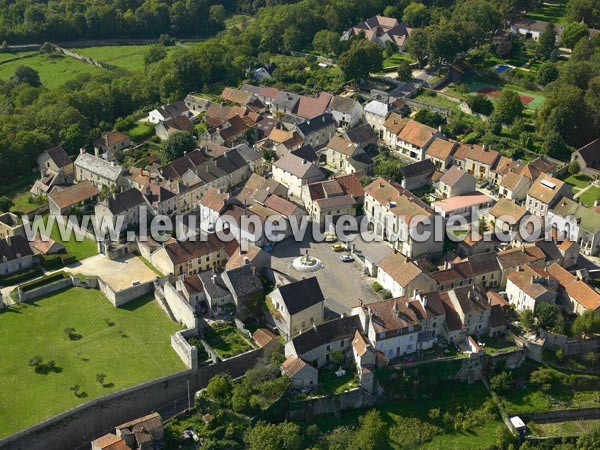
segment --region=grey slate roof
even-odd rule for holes
[[[234,291],[234,294],[239,297],[261,292],[263,291],[263,286],[259,276],[253,273],[253,266],[247,264],[237,268],[227,271],[222,274],[223,279],[228,279],[230,284]]]
[[[72,163],[72,161],[62,146],[61,145],[46,150],[46,152],[52,161],[60,168],[62,168]]]
[[[261,155],[254,149],[246,144],[240,144],[232,149],[230,152],[236,151],[245,161],[245,162],[249,164],[258,160],[261,159]]]
[[[108,180],[116,182],[123,172],[124,170],[122,166],[118,165],[112,165],[112,163],[108,161],[85,152],[81,152],[78,156],[75,162],[75,166],[79,167]]]
[[[145,202],[143,194],[139,190],[132,188],[121,193],[118,193],[113,196],[109,196],[107,199],[108,207],[111,212],[116,215],[126,211],[136,206],[144,204]]]
[[[281,286],[278,289],[289,313],[293,315],[316,304],[324,301],[324,297],[316,277],[312,277],[310,278],[301,280],[296,282]]]
[[[329,106],[330,110],[337,111],[348,114],[351,114],[357,102],[353,99],[349,97],[334,96]]]
[[[303,122],[297,125],[297,129],[303,136],[307,136],[311,134],[329,126],[335,126],[335,121],[330,113],[325,113],[311,119]]]
[[[273,101],[273,105],[280,108],[290,110],[290,111],[294,110],[300,99],[300,96],[296,94],[283,91],[281,91]]]
[[[436,168],[433,162],[429,159],[426,159],[406,166],[401,169],[402,174],[405,178],[409,178],[419,176],[429,176],[435,172]]]
[[[304,354],[320,346],[339,340],[347,340],[349,348],[353,338],[357,330],[361,331],[360,321],[358,316],[349,316],[328,321],[318,325],[297,336],[292,339],[293,344],[297,354],[300,358]]]
[[[32,251],[26,238],[20,235],[16,235],[9,238],[0,240],[0,262],[2,262],[5,257],[7,261],[11,261],[17,259],[18,255],[24,257],[32,255]]]
[[[198,273],[198,276],[202,281],[206,295],[211,299],[215,298],[219,298],[227,296],[229,292],[219,274],[213,271],[205,271]]]

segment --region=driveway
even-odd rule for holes
[[[308,277],[316,276],[325,297],[325,307],[337,315],[349,314],[352,307],[357,306],[360,298],[365,304],[381,300],[369,287],[373,280],[362,273],[362,268],[358,262],[344,263],[339,258],[347,252],[333,252],[331,243],[315,243],[308,236],[301,242],[295,242],[292,237],[278,244],[272,250],[272,265],[273,269],[280,271],[297,280]],[[307,248],[310,255],[321,260],[323,267],[315,272],[299,272],[292,267],[292,261],[297,257],[305,254]]]

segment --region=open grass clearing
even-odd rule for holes
[[[180,327],[169,320],[151,296],[142,297],[121,308],[114,308],[100,291],[72,288],[34,302],[11,307],[0,313],[0,361],[0,436],[5,436],[96,397],[184,369],[184,365],[170,347],[170,335]],[[42,365],[53,359],[57,367],[47,374],[37,373],[28,361],[35,356],[43,357]],[[74,328],[74,339],[67,338],[64,328]],[[107,375],[103,387],[95,378],[100,373]],[[80,385],[79,397],[69,388],[75,385]]]
[[[144,70],[145,66],[144,61],[144,57],[148,51],[152,44],[144,45],[132,45],[110,46],[93,47],[74,49],[77,53],[111,65],[120,68],[131,71],[139,71]],[[164,48],[169,53],[178,47],[174,46]]]
[[[580,202],[588,207],[593,207],[596,201],[600,200],[600,188],[595,186],[591,186],[577,198],[581,201]]]
[[[551,22],[558,25],[566,25],[568,22],[566,18],[566,11],[567,1],[556,1],[552,2],[543,2],[540,7],[527,13],[526,17],[528,18],[546,22]]]
[[[8,62],[0,65],[0,79],[7,80],[14,74],[16,68],[20,65],[25,65],[34,69],[39,73],[42,84],[49,89],[54,89],[62,85],[67,81],[71,80],[83,74],[91,74],[100,73],[105,70],[76,59],[59,54],[47,55],[38,54],[32,57]]]

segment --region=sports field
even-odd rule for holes
[[[467,84],[472,95],[479,94],[487,95],[490,99],[495,100],[500,96],[504,88],[475,81],[469,81]],[[541,94],[524,91],[510,87],[510,89],[518,93],[522,102],[526,108],[533,110],[540,109],[546,98]]]

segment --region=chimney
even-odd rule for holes
[[[115,160],[111,161],[110,165],[112,166],[110,167],[115,167],[116,165],[115,161],[113,161]]]
[[[426,309],[427,305],[427,300],[426,296],[422,296],[421,300],[421,304],[424,310]]]
[[[80,148],[80,154],[82,154],[86,153],[85,148],[81,147],[83,148]]]
[[[97,157],[99,157],[99,147],[96,147],[95,145],[94,150],[94,155]]]
[[[485,153],[487,150],[486,146],[484,143],[482,146],[482,149]]]
[[[450,266],[449,261],[445,261],[444,264],[444,270],[446,270],[450,268]]]
[[[255,276],[256,274],[256,268],[257,267],[253,266],[251,268],[252,275]]]
[[[413,299],[416,299],[419,295],[419,291],[418,289],[414,289],[413,294]]]
[[[7,235],[6,240],[8,246],[10,247],[11,245],[11,235]]]
[[[216,284],[217,275],[215,274],[214,273],[211,277],[212,282],[215,286]]]
[[[308,162],[304,159],[302,161],[303,166],[304,165]]]
[[[244,262],[244,266],[245,265],[249,264],[249,258],[246,256],[243,257]]]

